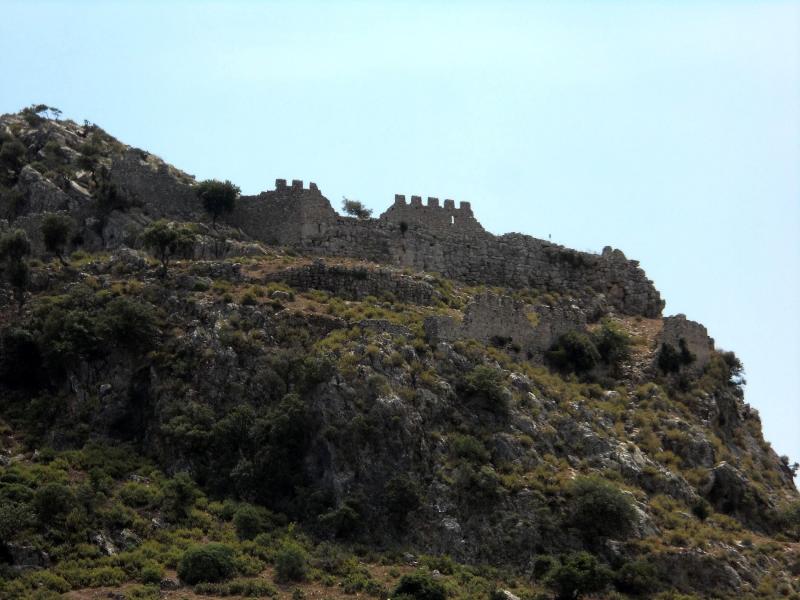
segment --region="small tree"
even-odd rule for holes
[[[196,193],[202,202],[204,208],[211,216],[213,225],[216,226],[216,221],[221,215],[232,212],[235,206],[235,203],[240,194],[240,188],[227,180],[223,182],[216,180],[204,180],[198,185]]]
[[[6,280],[12,286],[20,313],[24,305],[26,292],[30,282],[30,268],[26,260],[31,252],[31,244],[24,230],[16,229],[0,237],[0,258],[4,263],[4,272]]]
[[[9,262],[21,260],[30,255],[31,251],[31,245],[29,240],[25,231],[21,229],[17,229],[4,234],[0,239],[0,260]]]
[[[149,249],[161,263],[161,277],[166,276],[169,261],[171,257],[188,252],[194,241],[194,235],[188,228],[175,226],[162,219],[153,223],[145,229],[142,235],[143,244]]]
[[[9,263],[6,267],[6,273],[7,279],[14,291],[14,295],[18,305],[18,310],[21,313],[25,303],[27,290],[30,284],[30,267],[25,259]]]
[[[360,201],[348,199],[343,196],[342,207],[344,212],[359,219],[366,219],[370,217],[372,213],[372,210],[365,207]]]
[[[41,227],[46,250],[56,256],[62,265],[66,266],[67,262],[64,257],[65,248],[74,224],[73,219],[67,215],[59,214],[47,214],[44,218]]]

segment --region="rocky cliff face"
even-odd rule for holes
[[[515,234],[495,238],[471,221],[469,206],[400,200],[378,220],[360,221],[337,216],[316,187],[278,184],[276,191],[242,201],[226,225],[209,227],[194,196],[192,178],[141,150],[128,148],[94,127],[7,115],[0,118],[4,229],[23,228],[34,242],[35,260],[24,306],[19,310],[7,285],[0,289],[0,416],[4,420],[0,523],[1,593],[31,593],[39,585],[80,589],[99,579],[78,576],[70,556],[82,553],[80,568],[106,569],[147,559],[170,567],[189,542],[236,539],[224,505],[272,510],[260,538],[239,542],[239,570],[270,574],[278,540],[289,538],[324,556],[334,547],[367,548],[406,569],[422,552],[456,598],[489,597],[462,586],[483,576],[454,564],[488,564],[501,568],[503,581],[518,577],[522,595],[564,593],[558,569],[586,550],[602,571],[592,571],[597,594],[764,598],[797,594],[798,495],[790,469],[763,440],[757,413],[744,403],[738,359],[715,348],[704,327],[683,316],[660,318],[661,299],[636,264],[610,248],[595,257]],[[195,245],[161,277],[154,260],[140,250],[140,230],[157,216],[188,224]],[[39,225],[45,212],[68,213],[76,222],[69,265],[60,265],[45,254]],[[46,521],[43,488],[23,466],[85,500],[56,519]],[[125,446],[150,467],[98,473],[95,445]],[[165,484],[185,472],[212,502]],[[330,569],[351,590],[354,574]],[[426,227],[423,212],[435,211],[434,227]],[[467,222],[463,231],[450,232],[457,219]],[[190,507],[178,512],[176,494]],[[137,487],[151,485],[152,499]],[[22,566],[40,574],[20,576]]]

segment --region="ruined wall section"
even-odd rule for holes
[[[130,206],[140,208],[145,216],[156,219],[163,218],[189,221],[203,219],[203,210],[193,187],[194,179],[151,154],[135,148],[126,148],[124,152],[113,159],[109,172],[111,181],[123,196],[122,200]]]
[[[234,213],[227,218],[228,223],[243,230],[246,234],[270,244],[293,246],[302,245],[308,238],[325,235],[339,217],[313,181],[305,189],[301,180],[293,180],[289,186],[285,179],[277,179],[275,190],[263,192],[256,196],[243,196],[238,200]]]
[[[674,316],[664,317],[663,322],[663,327],[656,341],[657,349],[660,349],[662,344],[670,345],[676,352],[680,352],[680,341],[684,340],[689,351],[694,355],[695,359],[692,363],[682,368],[687,372],[695,374],[701,373],[709,362],[714,351],[714,340],[709,337],[706,327],[697,322],[689,320],[682,313]]]
[[[501,340],[507,343],[516,345],[531,358],[540,359],[559,337],[567,332],[586,329],[586,317],[582,310],[567,304],[557,305],[529,305],[506,296],[487,293],[478,295],[465,307],[463,320],[459,323],[455,318],[444,316],[434,316],[426,318],[424,325],[426,336],[433,343],[443,341],[450,342],[466,339],[473,339],[486,343],[492,343]]]

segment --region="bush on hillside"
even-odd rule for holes
[[[192,546],[185,552],[179,562],[177,572],[181,581],[191,585],[202,582],[220,582],[231,578],[235,574],[234,550],[225,544],[217,543],[211,543],[200,546]]]
[[[24,386],[35,387],[39,382],[37,376],[41,367],[42,359],[39,349],[33,334],[29,331],[24,329],[10,329],[3,331],[0,335],[0,378],[6,385],[26,387]]]
[[[392,595],[393,599],[403,597],[416,600],[445,600],[446,596],[446,591],[443,585],[437,581],[429,574],[425,572],[419,571],[408,575],[404,575],[395,589]]]
[[[688,365],[695,361],[696,357],[688,348],[687,341],[683,338],[679,338],[679,348],[677,349],[670,344],[662,343],[658,356],[657,363],[660,370],[665,373],[676,373],[684,366]]]
[[[561,372],[582,374],[590,371],[600,362],[601,356],[593,341],[587,334],[575,330],[562,335],[545,354],[546,360],[554,367]]]
[[[275,558],[276,580],[280,582],[297,581],[302,581],[306,579],[308,572],[308,555],[304,548],[297,542],[290,540],[285,540],[281,544],[276,553]]]
[[[478,365],[463,377],[458,386],[467,399],[480,407],[495,413],[502,414],[508,410],[508,399],[504,384],[504,377],[501,371],[486,365]]]
[[[615,323],[609,320],[605,320],[600,328],[592,334],[592,339],[599,354],[601,361],[615,371],[618,369],[622,362],[626,360],[630,357],[631,347],[630,337]]]
[[[74,497],[72,492],[66,485],[59,483],[52,482],[45,484],[36,490],[33,500],[33,507],[41,523],[50,524],[63,519],[72,508],[74,504]]]
[[[638,560],[625,563],[617,572],[614,578],[615,585],[618,590],[627,594],[638,595],[648,595],[657,591],[659,583],[657,571],[654,565],[644,560]]]
[[[165,516],[170,520],[174,522],[181,522],[187,518],[199,495],[199,492],[189,475],[185,473],[178,473],[174,478],[170,480],[164,485],[163,492],[162,510]]]
[[[253,540],[258,534],[263,533],[271,529],[271,515],[266,509],[248,504],[242,504],[235,512],[233,516],[233,522],[239,539],[244,540]]]
[[[575,480],[570,488],[569,522],[590,540],[611,537],[618,539],[624,539],[632,533],[635,525],[636,513],[629,498],[611,483],[596,477],[582,477]]]
[[[572,600],[591,593],[602,592],[612,580],[612,573],[608,568],[600,564],[596,557],[586,552],[578,552],[563,557],[561,561],[553,567],[546,577],[546,582],[556,592],[558,600]]]
[[[385,492],[384,505],[387,510],[390,522],[396,527],[401,529],[405,527],[408,515],[419,507],[421,503],[419,490],[415,482],[405,475],[397,475],[386,484]]]

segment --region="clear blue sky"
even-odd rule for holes
[[[759,1],[587,2],[451,2],[43,2],[4,0],[0,25],[0,112],[11,112],[36,101],[57,106],[69,117],[94,121],[127,143],[146,148],[200,178],[231,178],[248,194],[271,187],[275,177],[313,179],[336,205],[343,195],[361,200],[380,213],[398,192],[470,200],[477,216],[492,232],[520,231],[593,252],[609,243],[639,261],[667,300],[666,314],[682,312],[706,325],[719,346],[737,351],[747,368],[747,400],[761,412],[766,434],[778,452],[800,457],[800,3]]]

